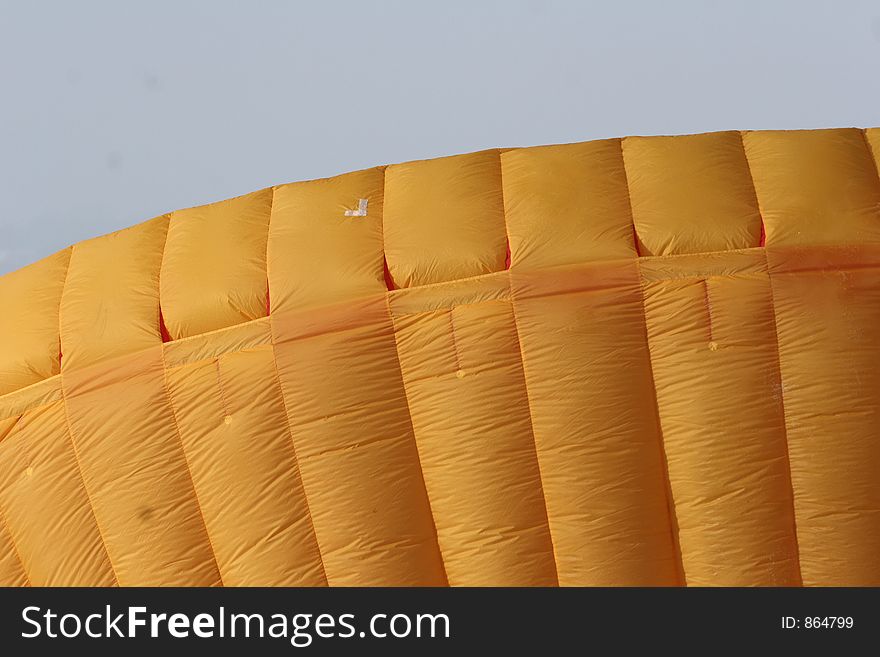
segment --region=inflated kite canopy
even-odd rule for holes
[[[837,129],[810,131],[725,132],[681,137],[633,137],[557,146],[500,150],[381,167],[328,179],[277,186],[231,200],[173,213],[72,247],[0,280],[0,585],[880,585],[880,258],[880,130]]]

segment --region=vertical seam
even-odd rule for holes
[[[202,525],[221,586],[225,586],[216,553],[204,513],[199,498],[177,418],[177,414],[170,391],[167,378],[167,366],[165,358],[165,348],[164,343],[159,345],[162,370],[162,382],[163,392],[167,402],[175,432],[177,436],[181,454],[197,509],[202,522]],[[167,214],[168,220],[162,252],[162,258],[157,275],[157,326],[161,340],[163,318],[161,306],[162,273],[165,263],[165,257],[168,241],[172,226],[173,212]]]
[[[17,414],[16,418],[9,430],[4,434],[0,436],[0,443],[10,439],[16,434],[19,429],[19,425],[21,424],[24,417],[24,412]],[[34,408],[40,408],[38,406]]]
[[[269,218],[267,224],[267,235],[265,257],[266,279],[266,317],[270,317],[272,309],[271,306],[272,301],[271,286],[271,281],[269,265],[270,259],[270,246],[272,234],[272,223],[274,216],[274,205],[277,186],[272,186],[272,196],[270,202]]]
[[[636,264],[638,269],[639,283],[642,299],[642,313],[647,366],[654,394],[653,404],[658,437],[657,443],[659,450],[667,508],[669,516],[669,525],[673,551],[674,563],[679,581],[681,585],[687,586],[687,582],[680,542],[680,533],[668,465],[668,458],[665,447],[665,438],[653,368],[653,357],[651,353],[647,313],[645,305],[645,291],[642,279],[640,265],[637,259]]]
[[[455,308],[454,304],[447,312],[450,327],[456,372],[461,372],[461,361],[455,329],[454,318],[453,314]],[[389,307],[389,315],[390,313],[390,305]],[[396,338],[395,340],[395,346],[396,344]]]
[[[271,352],[273,363],[273,370],[274,378],[283,407],[285,422],[294,460],[295,469],[300,481],[306,513],[311,526],[320,565],[325,582],[329,587],[330,584],[318,534],[311,509],[305,478],[303,477],[295,439],[286,398],[280,376],[280,371],[275,352],[276,345],[274,327],[274,322],[270,319]]]
[[[498,191],[500,199],[500,211],[505,239],[505,246],[503,264],[500,270],[491,269],[483,274],[495,273],[509,270],[512,259],[512,254],[509,229],[507,225],[506,208],[504,193],[502,151],[499,147],[492,150],[496,156],[497,166],[497,177]]]
[[[641,315],[645,349],[646,362],[653,398],[654,417],[657,434],[657,446],[659,453],[663,482],[663,489],[666,501],[673,561],[676,577],[680,585],[686,586],[687,582],[680,543],[679,528],[668,467],[668,460],[665,447],[665,439],[657,395],[656,381],[654,376],[653,363],[648,332],[648,322],[646,306],[646,296],[641,268],[641,262],[640,257],[636,257],[634,261],[640,297]],[[627,195],[629,200],[632,216],[632,205],[627,179]],[[628,178],[624,162],[624,176]],[[621,153],[623,144],[623,139],[621,139]]]
[[[110,551],[106,541],[105,534],[101,527],[96,508],[86,483],[81,461],[74,437],[69,411],[67,396],[65,390],[63,361],[59,367],[59,380],[62,404],[64,411],[67,437],[72,449],[80,486],[86,497],[97,532],[106,556],[107,562],[117,586],[121,586],[118,574],[114,565]],[[61,339],[63,297],[68,285],[70,271],[72,267],[75,250],[75,244],[71,249],[62,289],[62,300],[59,304],[59,342]],[[63,359],[63,344],[62,346],[62,361]]]
[[[516,310],[516,301],[513,282],[513,264],[512,251],[509,256],[510,265],[506,269],[507,275],[508,301],[519,353],[519,368],[522,379],[522,384],[526,399],[531,441],[538,477],[538,481],[546,519],[547,535],[550,544],[553,567],[557,586],[559,586],[559,562],[550,519],[543,474],[534,425],[534,414],[526,371],[526,361],[519,330],[519,322]],[[501,191],[502,213],[507,244],[510,252],[510,235],[506,212],[507,205],[505,201],[504,191],[502,157],[499,150],[499,182]]]
[[[449,579],[443,552],[440,543],[435,514],[428,490],[420,451],[412,416],[408,389],[400,358],[396,324],[390,304],[390,293],[385,293],[385,299],[389,325],[394,343],[394,352],[401,386],[403,392],[411,438],[417,461],[419,471],[434,533],[435,544],[437,549],[437,553],[444,582],[449,586]]]
[[[216,553],[204,513],[199,498],[194,479],[177,418],[177,414],[170,391],[167,379],[167,370],[165,360],[164,347],[161,347],[162,372],[163,389],[168,405],[184,464],[189,480],[195,504],[202,522],[202,525],[221,586],[225,586]]]
[[[623,179],[630,219],[635,253],[635,257],[639,258],[643,256],[640,246],[640,238],[636,226],[632,201],[627,172],[624,145],[625,137],[617,139],[620,149],[621,164],[623,172]]]
[[[873,163],[873,167],[875,174],[880,180],[880,163],[878,161],[873,148],[868,138],[866,128],[862,128],[860,130],[865,145],[868,152],[869,158]]]
[[[109,548],[106,542],[104,531],[101,528],[96,508],[86,485],[80,457],[73,435],[72,424],[70,418],[67,397],[64,388],[64,379],[62,374],[61,385],[62,404],[64,408],[67,436],[72,449],[79,479],[80,486],[85,494],[90,508],[95,525],[97,531],[106,555],[107,561],[117,585],[122,586],[112,560]]]
[[[168,237],[171,229],[171,217],[172,213],[167,213],[168,221],[166,225],[165,236],[163,243],[162,256],[157,274],[157,290],[156,307],[157,317],[156,321],[157,331],[161,341],[164,343],[164,333],[167,333],[170,341],[171,336],[163,317],[161,302],[161,290],[162,270],[164,266]],[[163,360],[163,370],[164,368],[164,358]]]
[[[14,436],[24,427],[24,416],[27,411],[25,411],[17,417],[11,428],[4,436],[0,436],[0,442],[7,441],[11,441]],[[22,448],[28,468],[33,466],[27,439],[22,439]],[[41,407],[37,407],[34,409],[28,409],[32,411]]]
[[[766,226],[764,218],[764,214],[757,191],[755,181],[747,151],[745,145],[744,131],[738,131],[738,132],[747,170],[749,177],[760,222],[761,231],[759,241],[759,247],[765,247],[766,241]]]
[[[774,360],[780,388],[779,406],[782,413],[782,427],[785,444],[786,463],[788,471],[791,494],[792,516],[792,527],[798,576],[802,587],[803,585],[803,576],[800,557],[800,548],[797,527],[797,511],[795,497],[795,492],[792,475],[790,448],[788,433],[788,417],[785,405],[785,387],[783,383],[776,304],[772,277],[770,271],[769,259],[765,249],[764,254],[767,270],[767,274],[770,302],[773,315],[773,325],[776,356]]]
[[[16,543],[4,511],[1,504],[0,506],[0,520],[8,536],[14,554],[15,554],[25,578],[26,586],[32,587],[33,585],[29,575],[20,551]]]
[[[656,446],[659,454],[663,488],[666,503],[674,570],[678,583],[685,587],[687,583],[680,543],[679,528],[668,467],[668,460],[665,447],[665,438],[660,413],[649,338],[645,288],[641,268],[641,254],[635,220],[626,164],[624,144],[626,137],[619,139],[624,180],[635,242],[636,254],[634,262],[640,300],[642,327],[645,346],[645,359],[653,397],[654,418],[657,434]]]
[[[782,427],[785,444],[786,464],[788,472],[791,494],[792,514],[792,528],[798,577],[803,586],[803,576],[801,567],[799,538],[797,530],[797,517],[794,486],[792,478],[790,452],[788,434],[788,418],[784,398],[785,393],[783,384],[776,304],[773,288],[773,278],[771,274],[767,246],[766,247],[767,235],[766,224],[751,165],[745,145],[745,131],[739,131],[749,174],[752,184],[761,221],[762,238],[761,243],[767,274],[769,297],[773,319],[774,343],[776,355],[774,361],[780,388],[780,408],[782,415]],[[867,147],[867,137],[863,128],[862,133]]]
[[[390,291],[401,287],[395,284],[394,278],[390,270],[390,265],[388,261],[385,234],[385,217],[387,205],[387,174],[388,164],[382,168],[382,211],[380,219],[380,235],[382,243],[383,273],[386,289],[386,296]]]
[[[394,346],[394,352],[400,384],[402,389],[410,435],[422,484],[425,500],[430,518],[439,566],[444,581],[449,587],[449,579],[443,552],[440,543],[435,514],[428,490],[420,451],[413,421],[409,395],[400,357],[396,326],[390,302],[391,291],[396,288],[389,266],[385,244],[385,213],[387,197],[387,165],[382,169],[383,181],[383,199],[380,232],[382,239],[382,249],[384,274],[387,288],[384,294],[388,322]]]
[[[72,246],[67,249],[68,252],[65,266],[65,270],[60,293],[58,299],[58,374],[60,374],[63,360],[63,347],[61,339],[61,329],[62,325],[61,318],[61,309],[64,293],[67,283],[74,247]]]
[[[508,274],[508,287],[510,298],[509,304],[520,357],[520,370],[523,388],[526,397],[529,420],[529,427],[532,439],[532,446],[537,470],[547,526],[547,533],[551,548],[551,553],[557,585],[559,587],[559,563],[556,544],[553,535],[547,502],[546,492],[544,484],[544,473],[542,469],[534,426],[533,409],[526,371],[526,360],[519,332],[519,322],[516,310],[516,301],[510,274]]]
[[[700,279],[703,288],[704,302],[707,311],[708,329],[708,338],[710,343],[714,342],[713,318],[712,305],[709,287],[709,277],[705,277]]]
[[[220,363],[221,356],[213,358],[214,365],[215,367],[217,383],[222,407],[224,414],[227,417],[231,415],[230,407],[222,379]]]

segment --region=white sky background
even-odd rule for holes
[[[222,199],[278,183],[321,177],[369,166],[496,147],[577,141],[632,134],[670,134],[732,129],[880,126],[880,2],[870,1],[584,2],[443,0],[423,1],[144,1],[0,1],[0,274],[15,269],[80,240],[109,232],[172,210]]]

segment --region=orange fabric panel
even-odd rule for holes
[[[0,586],[9,587],[19,587],[30,586],[30,582],[18,553],[12,537],[8,529],[1,508],[0,510]]]
[[[876,167],[880,168],[880,128],[869,128],[864,130],[864,135],[874,160]]]
[[[9,394],[0,396],[0,416],[4,421],[15,422],[19,416],[36,407],[49,404],[61,398],[61,376],[55,376]],[[1,429],[0,436],[6,435]]]
[[[269,283],[272,312],[293,310],[324,305],[385,291],[382,225],[384,186],[384,168],[375,168],[326,179],[283,185],[276,188],[269,231],[268,254]],[[360,207],[363,201],[365,216],[360,216]]]
[[[878,432],[880,425],[880,283],[880,247],[873,245],[864,247],[768,249],[779,339],[779,347],[801,567],[805,585],[880,586],[880,497],[876,480],[880,467]]]
[[[274,190],[270,188],[232,199],[172,213],[161,271],[161,306],[166,327],[173,340],[242,323],[267,315],[268,291],[266,267],[268,228]]]
[[[725,254],[724,266],[737,260],[739,272],[716,276],[718,257],[688,256],[680,258],[675,271],[670,271],[675,261],[665,260],[654,270],[652,258],[641,261],[647,325],[661,426],[685,575],[688,585],[800,585],[793,507],[771,291],[762,251]]]
[[[277,366],[303,483],[329,585],[341,586],[396,585],[443,585],[446,581],[407,408],[385,294],[325,308],[319,313],[274,313],[271,317]]]
[[[269,317],[265,317],[247,323],[208,333],[165,343],[163,351],[164,362],[166,370],[202,361],[213,360],[227,354],[251,350],[258,347],[272,344],[271,326]]]
[[[187,459],[223,581],[225,586],[315,586],[327,584],[300,477],[275,370],[271,344],[168,369],[169,388]]]
[[[5,466],[0,474],[0,506],[16,545],[17,552],[23,560],[31,584],[35,586],[109,586],[117,583],[82,481],[68,431],[63,400],[59,400],[30,410],[19,416],[0,440],[0,460]]]
[[[632,257],[636,255],[626,176],[619,138],[574,144],[515,149],[502,153],[503,186],[505,210],[511,248],[511,267],[537,268],[578,263],[601,259]]]
[[[60,310],[62,365],[65,372],[161,343],[159,320],[159,291],[158,276],[167,227],[167,215],[125,230],[77,244],[73,249]]]
[[[535,436],[560,586],[675,585],[681,582],[674,539],[645,331],[640,281],[634,260],[560,268],[550,272],[524,274],[511,270],[516,315]]]
[[[171,214],[79,244],[0,280],[0,585],[677,585],[880,585],[880,498],[878,494],[880,406],[880,128],[638,137],[554,146],[495,150],[383,167],[278,187]]]
[[[161,344],[133,355],[62,373],[64,393],[67,404],[72,438],[85,485],[120,585],[127,586],[192,585],[207,586],[222,583],[182,449],[181,442],[165,388]]]
[[[632,205],[632,213],[641,255],[671,255],[728,250],[759,246],[761,238],[761,220],[741,137],[738,132],[717,132],[705,134],[669,137],[628,137],[623,140],[623,151]]]
[[[880,242],[880,181],[863,133],[856,129],[833,129],[829,130],[745,132],[743,137],[766,228],[766,245],[806,245]]]
[[[555,585],[557,580],[521,362],[506,272],[490,277],[499,291],[499,299],[475,301],[471,285],[456,283],[431,288],[402,290],[390,296],[401,364],[419,455],[449,583],[453,585]],[[439,296],[445,297],[441,309],[435,306]]]
[[[60,370],[60,345],[58,311],[71,250],[68,248],[38,262],[0,278],[0,337],[0,395],[22,388],[57,374]]]
[[[506,269],[507,243],[502,192],[500,154],[496,149],[477,153],[391,165],[385,171],[384,235],[386,256],[390,273],[396,287],[405,288],[469,277]]]

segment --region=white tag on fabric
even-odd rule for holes
[[[368,199],[359,199],[358,208],[357,210],[346,210],[344,214],[347,217],[362,217],[367,216]]]

